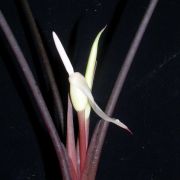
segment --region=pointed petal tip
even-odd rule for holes
[[[129,128],[125,129],[131,134],[129,135],[133,135],[133,133]]]
[[[117,119],[115,120],[115,124],[122,128],[126,130],[132,135],[133,135],[132,131],[123,123]]]
[[[104,31],[107,27],[107,23],[102,30],[101,29],[100,34],[104,32]]]
[[[133,135],[132,131],[126,126],[125,128],[121,127],[126,130],[131,134],[129,135]]]
[[[52,30],[52,35],[55,42],[58,38],[57,35],[54,31],[53,31]]]
[[[67,54],[59,38],[55,32],[53,31],[52,30],[52,34],[55,45],[58,52],[65,67],[65,68],[69,75],[74,73],[74,70],[68,56],[67,55]]]

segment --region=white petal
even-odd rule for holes
[[[53,37],[57,50],[59,54],[66,69],[66,70],[68,73],[70,75],[74,73],[74,70],[72,65],[67,55],[67,53],[66,53],[64,48],[60,40],[54,31],[52,33]]]

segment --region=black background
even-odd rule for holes
[[[97,179],[146,180],[176,180],[180,179],[180,76],[180,25],[179,21],[180,15],[180,0],[160,0],[148,27],[140,46],[115,110],[114,117],[118,117],[127,124],[134,134],[133,136],[113,125],[110,126],[103,149],[101,162],[98,170]],[[108,26],[100,42],[97,71],[95,78],[93,93],[99,105],[104,108],[110,93],[117,74],[125,56],[142,17],[148,4],[149,0],[65,0],[38,0],[29,0],[33,13],[47,47],[48,51],[51,55],[52,63],[56,64],[56,71],[60,73],[57,79],[59,83],[60,91],[66,93],[67,89],[62,85],[67,82],[67,75],[62,65],[59,60],[52,38],[51,33],[53,29],[58,34],[66,49],[76,70],[84,73],[86,62],[91,44],[97,33],[107,24]],[[0,64],[0,175],[0,180],[54,180],[59,179],[57,171],[55,156],[48,137],[39,122],[39,119],[28,97],[24,87],[14,65],[12,56],[6,55],[8,54],[4,48],[3,38],[1,35]],[[33,69],[33,62],[35,61],[32,49],[28,45],[28,36],[24,33],[22,22],[17,9],[17,1],[9,0],[0,0],[0,7],[11,27],[24,53]],[[92,123],[92,129],[97,119],[93,114]],[[63,98],[65,106],[65,98]]]

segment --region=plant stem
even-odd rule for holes
[[[151,0],[143,18],[136,33],[128,52],[121,69],[119,73],[113,89],[106,108],[106,113],[111,116],[113,112],[119,96],[121,92],[126,78],[129,70],[139,46],[142,39],[145,31],[153,13],[156,6],[158,2],[158,0]],[[110,123],[101,120],[96,127],[88,150],[87,155],[85,167],[83,174],[83,180],[94,180],[95,178],[99,162],[102,148],[105,138],[109,124]]]
[[[86,151],[88,147],[89,135],[89,126],[90,118],[86,118],[88,119],[85,119],[85,126],[86,140]]]
[[[67,140],[66,138],[67,148],[68,154],[71,160],[74,171],[73,176],[73,180],[77,180],[78,178],[77,157],[77,155],[75,143],[74,129],[73,116],[73,111],[71,102],[69,96],[68,97],[68,101],[67,118]]]
[[[79,142],[79,136],[77,139],[76,145],[76,149],[77,155],[76,153],[77,157],[76,155],[77,159],[77,168],[79,175],[80,178],[80,154],[79,145],[80,147]]]
[[[49,61],[48,56],[45,50],[42,39],[37,26],[30,7],[27,0],[19,0],[17,1],[21,8],[21,10],[23,14],[23,18],[25,18],[26,24],[28,27],[29,32],[32,39],[32,43],[34,44],[36,52],[38,56],[41,61],[42,71],[43,71],[45,75],[44,78],[47,83],[50,87],[52,94],[53,101],[58,120],[60,122],[62,134],[64,133],[63,110],[61,98],[59,92],[51,66]]]
[[[47,107],[40,91],[39,87],[38,87],[35,79],[23,54],[14,36],[1,11],[0,12],[0,27],[5,36],[10,47],[14,54],[22,72],[22,77],[24,77],[29,88],[29,90],[32,94],[33,99],[36,104],[38,110],[46,127],[55,149],[59,163],[61,172],[62,172],[63,178],[65,180],[71,180],[71,175],[70,173],[71,171],[68,158],[62,143],[59,137],[56,129],[54,125],[51,117]]]
[[[80,174],[81,176],[84,167],[86,156],[86,150],[87,152],[86,146],[87,142],[85,141],[87,140],[86,133],[85,116],[85,111],[79,111],[81,112],[77,112],[79,124],[79,144],[80,160]]]

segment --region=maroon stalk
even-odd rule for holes
[[[29,32],[33,40],[32,41],[35,47],[35,49],[41,62],[42,69],[45,74],[45,79],[48,83],[50,85],[50,89],[51,89],[54,106],[57,113],[57,116],[59,121],[61,125],[62,136],[64,132],[63,111],[62,103],[60,95],[58,89],[53,72],[53,71],[50,64],[49,59],[45,50],[42,39],[35,21],[29,5],[27,0],[19,0],[17,1],[21,8],[21,10],[26,21],[26,26],[28,26]]]
[[[67,129],[66,133],[67,131],[66,141],[66,145],[69,157],[71,159],[73,172],[73,180],[77,180],[79,175],[78,168],[77,159],[77,155],[75,141],[74,129],[73,116],[73,110],[72,106],[69,95],[68,97],[68,101],[67,116]]]
[[[145,31],[153,13],[156,6],[158,2],[158,0],[151,0],[143,18],[136,33],[128,52],[121,69],[119,73],[113,89],[106,108],[106,113],[111,116],[113,112],[119,96],[121,92],[126,78],[129,70],[134,58],[139,46],[142,39]],[[93,180],[95,179],[98,166],[100,158],[102,148],[105,138],[109,124],[110,123],[101,120],[96,127],[88,150],[86,162],[85,167],[83,174],[83,180]]]
[[[23,54],[14,36],[1,11],[0,12],[0,27],[5,36],[10,47],[13,52],[20,67],[22,71],[22,76],[24,76],[29,87],[29,89],[33,96],[33,100],[34,100],[36,104],[40,114],[49,134],[55,149],[59,163],[61,172],[62,172],[63,178],[65,180],[71,180],[71,175],[70,173],[71,171],[67,154],[61,141],[59,137],[56,129],[54,125],[51,117],[47,107],[40,91],[39,87],[38,87],[35,79]]]
[[[82,111],[77,112],[78,117],[79,129],[79,147],[80,163],[80,175],[82,174],[85,162],[86,157],[86,153],[87,149],[86,150],[87,145],[86,147],[87,144],[86,139],[87,141],[86,132],[85,116],[85,112],[84,110]]]

